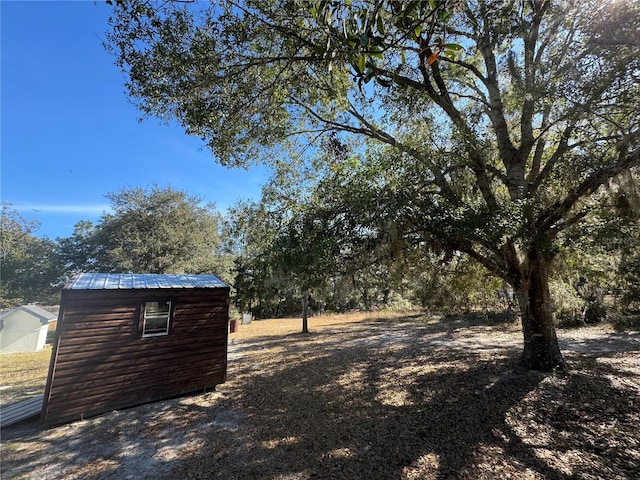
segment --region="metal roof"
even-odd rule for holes
[[[73,278],[70,283],[65,286],[65,289],[111,290],[116,289],[175,289],[198,288],[220,288],[229,286],[221,280],[216,275],[210,274],[203,275],[189,274],[137,274],[125,273],[121,274],[105,273],[83,273]]]

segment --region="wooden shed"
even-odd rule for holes
[[[0,353],[35,352],[42,350],[45,346],[49,324],[57,319],[55,315],[35,305],[23,305],[0,315]]]
[[[106,412],[194,392],[212,389],[226,380],[229,287],[215,275],[104,274],[96,273],[78,275],[63,289],[54,345],[41,416],[44,426],[50,426]]]

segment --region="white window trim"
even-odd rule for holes
[[[143,313],[142,336],[144,338],[152,337],[165,336],[169,335],[170,326],[172,317],[172,302],[167,300],[161,300],[159,301],[148,301],[143,304]],[[155,331],[151,333],[146,333],[146,329],[147,319],[166,319],[166,328],[162,331]],[[152,303],[160,303],[158,302],[169,303],[169,308],[167,313],[158,314],[158,313],[147,315],[147,304]]]

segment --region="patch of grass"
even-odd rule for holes
[[[229,334],[229,340],[231,341],[264,337],[279,336],[300,333],[302,330],[302,320],[300,316],[295,318],[283,318],[259,320],[254,320],[251,324],[245,325],[238,325],[238,331]],[[311,333],[315,331],[322,330],[336,326],[370,321],[403,319],[407,320],[407,312],[379,311],[373,312],[357,312],[342,314],[332,314],[313,317],[308,317],[308,326]]]
[[[51,355],[52,348],[51,345],[46,345],[44,349],[38,352],[4,354],[0,356],[0,403],[4,405],[9,404],[40,394],[44,393]]]
[[[9,452],[16,452],[20,450],[20,445],[17,443],[9,442],[5,444],[6,451]]]

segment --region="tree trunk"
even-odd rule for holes
[[[362,290],[362,297],[364,305],[366,311],[370,311],[371,309],[371,304],[368,287],[365,285]]]
[[[305,291],[302,296],[302,333],[309,333],[308,326],[308,304],[309,294]]]
[[[534,251],[529,256],[530,275],[527,282],[516,291],[518,302],[520,307],[522,326],[524,338],[524,349],[518,365],[525,370],[539,370],[543,371],[566,370],[567,367],[559,348],[556,331],[551,312],[551,301],[549,289],[549,280],[548,275],[550,262]]]

